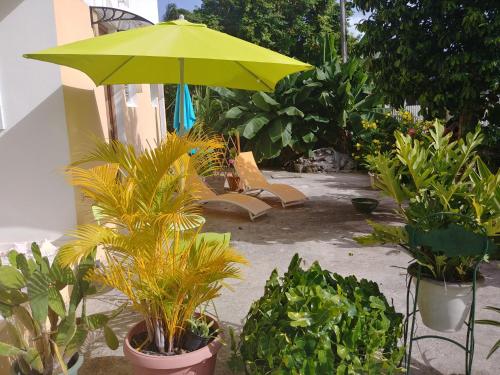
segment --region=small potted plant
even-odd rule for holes
[[[227,161],[228,165],[226,173],[226,178],[228,182],[229,188],[230,191],[234,191],[237,192],[241,191],[241,187],[240,178],[237,174],[234,166],[236,155],[237,157],[237,151],[235,148],[231,148],[229,152],[230,156],[228,160]]]
[[[380,243],[396,243],[402,245],[415,260],[408,270],[414,276],[417,263],[423,268],[419,292],[418,305],[424,324],[439,331],[454,332],[461,328],[471,306],[471,297],[472,280],[475,266],[482,260],[484,255],[452,256],[449,252],[437,251],[429,246],[410,246],[408,228],[428,234],[434,231],[461,228],[466,232],[491,238],[500,233],[500,211],[497,198],[500,193],[500,173],[493,174],[479,158],[477,149],[483,138],[479,129],[462,139],[454,141],[451,134],[446,134],[444,126],[437,121],[420,140],[396,131],[396,146],[393,152],[374,156],[372,161],[377,171],[377,186],[387,195],[393,198],[398,206],[398,213],[407,225],[403,227],[369,222],[374,230],[371,235],[355,238],[359,243],[369,245]],[[490,252],[494,247],[492,241],[485,241],[488,245]],[[445,240],[449,242],[457,239],[449,236]]]
[[[72,183],[100,209],[100,224],[80,225],[73,234],[74,238],[60,250],[59,258],[63,264],[72,264],[88,254],[97,246],[101,246],[106,262],[91,274],[90,278],[120,291],[127,296],[143,319],[129,330],[124,343],[124,352],[136,374],[182,374],[187,373],[212,374],[221,341],[217,322],[210,323],[211,317],[203,316],[215,338],[199,349],[189,352],[182,348],[183,339],[192,326],[191,322],[198,308],[219,295],[224,279],[241,277],[237,265],[246,263],[246,259],[229,246],[229,234],[201,233],[201,224],[205,221],[201,215],[195,186],[188,183],[191,174],[207,175],[220,156],[213,150],[221,149],[220,143],[199,133],[191,133],[183,138],[171,133],[154,149],[147,149],[138,155],[132,147],[115,142],[98,144],[96,151],[83,160],[101,162],[98,166],[87,168],[72,166],[68,170]],[[189,151],[194,149],[196,153],[189,156]]]
[[[6,328],[10,336],[10,342],[0,342],[0,356],[10,357],[14,374],[29,375],[76,374],[83,363],[83,357],[78,351],[83,344],[89,332],[103,329],[106,342],[111,349],[118,348],[118,341],[108,323],[123,309],[124,305],[110,314],[97,313],[88,315],[86,311],[86,299],[96,292],[96,287],[85,278],[95,268],[94,259],[91,254],[80,261],[73,269],[60,267],[57,262],[50,262],[47,257],[43,257],[37,244],[33,243],[31,247],[33,257],[27,257],[23,254],[13,250],[8,255],[9,264],[0,265],[0,312],[5,320]],[[71,287],[69,301],[65,302],[61,293]]]
[[[200,313],[196,314],[190,319],[188,321],[188,326],[184,334],[182,347],[186,350],[190,351],[194,351],[202,347],[206,346],[209,342],[217,337],[219,333],[219,328],[216,327],[216,322],[205,313],[205,308]]]

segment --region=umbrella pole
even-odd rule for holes
[[[180,109],[179,116],[179,135],[183,135],[185,131],[185,123],[184,98],[185,93],[184,82],[184,58],[180,58],[179,60],[180,66],[180,96],[179,107],[180,105],[179,111]]]

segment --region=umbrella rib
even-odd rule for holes
[[[136,56],[131,56],[128,58],[117,67],[109,74],[103,79],[99,82],[97,86],[99,86],[101,85],[108,79],[131,60]]]
[[[259,82],[265,85],[270,91],[274,91],[272,87],[269,86],[266,82],[253,72],[241,63],[239,61],[235,61],[235,63],[245,70],[245,71],[251,75]]]

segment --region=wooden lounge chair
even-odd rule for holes
[[[283,207],[287,207],[304,203],[308,198],[301,192],[290,185],[282,184],[270,184],[258,168],[252,152],[241,152],[235,159],[234,165],[237,173],[240,178],[246,192],[257,191],[259,193],[263,191],[267,191],[273,194],[279,198]]]
[[[196,184],[198,189],[199,202],[203,204],[215,202],[229,203],[240,207],[247,211],[252,221],[258,217],[267,213],[272,207],[266,203],[254,197],[236,193],[227,193],[218,195],[209,188],[202,180],[199,176],[191,176],[187,179],[189,184]]]

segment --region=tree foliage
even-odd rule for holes
[[[500,8],[497,0],[462,0],[458,1],[442,0],[354,0],[355,4],[364,11],[371,12],[371,16],[358,27],[365,33],[361,41],[360,50],[367,56],[371,57],[370,68],[375,77],[377,86],[390,98],[393,105],[400,106],[405,99],[416,99],[427,111],[426,116],[444,118],[447,111],[459,121],[459,126],[468,125],[472,126],[485,115],[485,111],[493,112],[499,101],[500,53]]]
[[[200,20],[208,26],[276,51],[314,64],[320,62],[321,56],[321,36],[328,34],[334,35],[337,41],[339,40],[339,6],[336,0],[296,0],[292,1],[272,0],[203,0],[200,8],[195,10],[193,15],[196,20]]]

